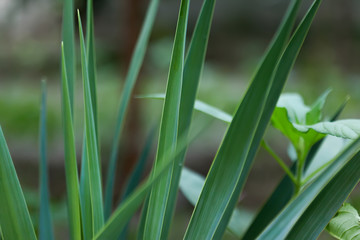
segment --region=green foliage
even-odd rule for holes
[[[327,230],[330,234],[338,239],[348,240],[353,239],[360,235],[360,218],[358,213],[356,209],[348,203],[344,203],[344,204],[339,210],[336,215],[329,223],[326,228]]]
[[[315,239],[327,225],[330,233],[339,238],[349,239],[358,233],[358,213],[347,204],[342,207],[335,218],[331,220],[360,179],[360,155],[359,120],[350,119],[335,121],[344,106],[343,104],[330,121],[325,121],[322,112],[329,90],[320,96],[313,105],[307,106],[298,94],[280,95],[322,0],[315,0],[294,32],[293,30],[301,0],[292,0],[275,36],[256,70],[250,85],[233,116],[196,99],[198,87],[205,59],[215,5],[215,0],[204,0],[186,56],[185,51],[189,9],[189,0],[181,0],[166,90],[166,94],[145,95],[146,98],[159,98],[164,100],[156,159],[150,174],[143,183],[139,183],[154,136],[153,132],[146,141],[144,152],[130,180],[121,202],[112,213],[116,162],[123,124],[133,89],[143,61],[160,0],[151,0],[144,23],[132,58],[122,94],[106,180],[105,199],[103,203],[100,151],[96,77],[96,59],[92,0],[87,1],[86,45],[79,12],[78,16],[84,109],[84,130],[80,180],[78,175],[74,129],[75,45],[73,1],[64,0],[63,39],[61,46],[62,119],[63,123],[68,218],[70,239],[117,239],[126,238],[126,227],[143,203],[143,208],[138,230],[138,239],[168,239],[179,187],[195,207],[183,239],[221,239],[227,229],[237,237],[245,239]],[[1,239],[37,239],[5,139],[0,128],[0,229]],[[284,170],[286,175],[252,223],[253,214],[237,207],[237,203],[253,163],[260,144],[271,154]],[[194,108],[230,124],[205,179],[183,166],[188,146],[196,136],[208,126],[205,122],[201,122],[202,127],[192,126]],[[50,215],[46,160],[46,91],[43,83],[40,134],[40,168],[41,202],[39,239],[53,239]],[[294,164],[289,168],[262,138],[270,122],[290,140]],[[351,139],[350,145],[332,141],[330,136]],[[327,151],[331,147],[335,151]]]

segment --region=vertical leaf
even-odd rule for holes
[[[261,121],[264,115],[271,115],[273,109],[264,107],[271,100],[275,99],[275,103],[281,92],[277,92],[269,98],[267,98],[273,83],[273,74],[281,54],[292,28],[300,1],[292,1],[288,11],[267,53],[264,57],[258,70],[228,129],[225,137],[209,172],[203,189],[190,221],[187,231],[185,235],[185,239],[205,239],[220,238],[225,230],[248,174],[255,154],[269,120]],[[276,87],[283,88],[284,81]],[[291,69],[285,68],[284,70],[288,73]]]
[[[167,85],[166,95],[163,109],[157,154],[154,166],[154,174],[167,162],[163,162],[165,151],[175,151],[177,138],[182,83],[183,79],[184,56],[186,36],[189,2],[188,0],[182,0],[180,8],[172,55]],[[164,225],[170,224],[169,219],[166,219],[166,207],[169,196],[172,173],[172,169],[169,169],[153,187],[150,195],[148,211],[144,231],[144,238],[154,240],[168,238],[162,233]]]
[[[183,85],[182,86],[179,115],[178,138],[179,139],[187,136],[187,130],[189,129],[193,113],[193,109],[195,104],[196,96],[201,74],[203,69],[207,47],[215,4],[216,0],[205,0],[202,7],[190,44],[184,67]],[[163,227],[163,237],[168,236],[168,234],[175,206],[179,185],[181,172],[186,153],[186,149],[185,148],[179,157],[181,164],[174,165],[171,178],[171,183],[169,195],[166,208],[165,223],[166,223]]]
[[[67,75],[66,66],[66,59],[64,51],[64,46],[62,43],[62,112],[64,135],[65,161],[66,186],[67,192],[67,199],[69,220],[70,236],[72,240],[78,239],[80,240],[82,235],[81,232],[81,226],[79,188],[77,167],[76,156],[75,141],[73,125],[73,119],[71,109],[70,96],[69,92]]]
[[[85,161],[87,161],[88,177],[88,184],[90,191],[91,204],[93,221],[93,235],[103,226],[104,222],[103,206],[102,197],[102,189],[101,182],[100,165],[96,132],[95,123],[91,93],[90,88],[89,75],[87,63],[87,58],[84,39],[81,21],[79,12],[78,11],[79,31],[80,37],[81,59],[83,81],[84,95],[85,115],[85,119],[86,151],[87,157]]]
[[[23,239],[36,240],[36,238],[33,226],[19,181],[4,137],[1,127],[0,128],[0,190],[1,194],[0,201],[0,221],[1,231],[4,239]]]
[[[43,80],[41,85],[42,89],[41,105],[40,122],[40,181],[40,203],[39,226],[39,240],[50,240],[54,239],[53,232],[53,228],[51,219],[48,180],[47,152],[46,150],[47,146],[46,113],[47,113],[46,108],[46,101],[47,97],[46,90],[46,82],[47,81]]]
[[[159,0],[151,0],[141,31],[140,35],[137,42],[133,55],[131,59],[130,66],[126,77],[123,91],[121,95],[119,111],[118,113],[112,146],[111,154],[108,167],[106,183],[105,196],[105,204],[104,208],[105,218],[106,219],[110,216],[112,207],[112,201],[113,197],[115,173],[116,169],[120,138],[123,126],[123,122],[132,92],[142,64],[144,58],[150,35],[154,22],[158,8]]]
[[[64,43],[64,52],[66,60],[66,71],[68,82],[69,93],[70,103],[72,115],[73,115],[74,101],[75,82],[76,76],[76,70],[75,47],[75,43],[74,20],[74,0],[64,0],[63,14],[62,35],[62,40]]]

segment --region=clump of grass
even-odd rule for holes
[[[215,4],[215,0],[204,0],[189,47],[186,52],[187,23],[190,5],[188,0],[181,0],[168,77],[160,126],[156,158],[149,177],[137,187],[145,162],[141,161],[132,176],[125,199],[115,209],[112,200],[119,141],[130,98],[142,64],[160,0],[151,0],[145,20],[131,62],[122,93],[107,176],[104,200],[103,196],[98,126],[96,87],[96,61],[92,1],[88,0],[88,5],[85,40],[79,11],[78,15],[81,67],[84,96],[84,135],[80,178],[78,174],[73,121],[74,117],[75,55],[73,0],[64,0],[63,40],[61,45],[62,61],[62,108],[69,229],[70,239],[111,239],[126,238],[126,229],[130,220],[138,209],[143,205],[138,234],[138,239],[168,239],[187,148],[198,133],[189,132],[194,108],[230,123],[210,169],[197,192],[194,210],[183,239],[221,239],[227,228],[239,238],[250,239],[312,239],[318,236],[358,182],[360,175],[360,139],[356,121],[320,123],[320,113],[325,97],[320,98],[305,115],[305,123],[291,116],[292,106],[280,106],[278,100],[322,0],[314,0],[300,23],[293,32],[298,10],[302,1],[292,0],[278,30],[259,64],[251,82],[234,115],[230,117],[221,111],[195,100],[205,58]],[[297,153],[294,166],[289,169],[264,141],[263,145],[276,158],[287,174],[247,230],[237,231],[236,224],[242,216],[236,205],[267,127],[270,122],[288,137]],[[1,238],[6,239],[37,239],[15,170],[0,128],[0,190],[3,194],[0,200],[0,216]],[[51,226],[46,171],[46,155],[45,86],[43,89],[41,128],[41,218],[39,239],[53,239]],[[314,160],[311,151],[317,152],[320,148],[314,144],[328,134],[336,135],[355,140],[308,178],[304,178],[305,165]],[[190,191],[194,186],[181,185],[183,191]],[[152,142],[151,138],[147,141],[144,158]],[[340,126],[353,132],[338,131]],[[294,109],[301,108],[296,102]]]

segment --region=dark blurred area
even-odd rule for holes
[[[36,194],[38,182],[38,146],[40,91],[40,82],[44,77],[48,82],[48,149],[51,195],[59,225],[66,229],[64,206],[65,184],[60,99],[60,53],[62,10],[62,0],[0,0],[0,123],[5,135],[23,187],[28,188],[28,200],[36,207]],[[200,85],[198,98],[232,114],[241,98],[287,7],[289,0],[223,0],[217,2],[204,70]],[[308,105],[327,89],[332,89],[324,114],[331,115],[343,102],[348,94],[352,98],[340,118],[359,118],[360,88],[360,0],[328,0],[323,2],[318,13],[284,91],[301,93]],[[94,0],[99,118],[101,149],[104,175],[107,164],[121,91],[129,62],[149,0]],[[145,60],[133,95],[164,92],[180,0],[163,0],[160,6]],[[161,117],[162,101],[134,98],[131,102],[122,138],[116,192],[118,198],[125,180],[138,156],[149,130]],[[282,171],[265,151],[260,151],[241,200],[241,205],[255,212],[261,206],[283,175]],[[189,149],[186,165],[202,174],[206,174],[227,126],[220,121],[215,123]],[[80,70],[78,70],[75,125],[78,149],[81,150],[82,128],[82,95]],[[287,146],[282,136],[270,127],[266,137],[277,152],[285,159]],[[175,229],[173,234],[183,231],[192,208],[181,195],[178,208],[187,209],[174,220],[179,227]],[[189,41],[203,0],[191,0],[188,33]],[[76,5],[85,21],[86,1],[77,0]],[[298,22],[312,1],[304,0]],[[352,197],[355,206],[360,206],[360,196],[355,192]],[[196,112],[194,119],[208,117]]]

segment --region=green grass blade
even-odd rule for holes
[[[142,64],[144,59],[145,54],[149,39],[155,19],[158,10],[159,0],[151,0],[142,28],[141,32],[136,45],[133,55],[131,59],[130,65],[125,81],[125,85],[121,95],[119,111],[117,117],[116,125],[114,133],[114,137],[112,147],[107,173],[105,195],[105,204],[104,208],[105,218],[106,219],[110,216],[113,202],[112,201],[113,197],[115,173],[117,163],[117,159],[119,148],[120,137],[122,131],[123,123],[125,116],[132,92],[134,87]]]
[[[46,101],[47,97],[46,90],[46,82],[47,81],[43,80],[41,85],[42,89],[41,105],[40,122],[40,203],[39,226],[39,240],[50,240],[54,239],[52,222],[51,219],[50,202],[49,195],[48,178],[47,157],[47,153],[46,149],[47,144],[46,115],[47,111],[46,110]]]
[[[86,161],[88,161],[87,165],[89,178],[88,176],[90,192],[92,214],[93,224],[93,233],[95,234],[103,226],[104,222],[103,204],[102,197],[102,189],[99,157],[94,114],[89,80],[86,51],[85,46],[81,21],[79,12],[78,11],[79,30],[80,38],[81,56],[83,83],[84,93],[85,115],[86,152],[87,156]]]
[[[244,237],[244,240],[248,239],[252,239],[261,233],[266,227],[286,205],[290,200],[293,195],[295,190],[294,186],[288,176],[284,176],[274,191],[266,202],[261,209],[247,231]],[[323,141],[323,138],[313,146],[309,152],[305,162],[304,171],[306,171],[313,159],[316,153],[319,149]],[[337,110],[333,116],[330,121],[334,121],[338,118],[345,106],[347,101],[345,101]],[[296,162],[291,168],[291,172],[295,173],[296,167]]]
[[[62,45],[62,112],[64,135],[65,161],[66,186],[67,192],[68,215],[69,221],[70,235],[71,239],[81,239],[81,218],[79,190],[78,176],[77,167],[76,156],[75,141],[73,125],[69,90],[66,69],[66,62],[63,43]]]
[[[64,52],[66,60],[66,72],[68,81],[69,93],[70,103],[72,115],[73,117],[75,84],[76,76],[76,69],[75,46],[74,15],[74,0],[64,0],[63,12],[62,35],[62,40],[64,43]]]
[[[268,121],[259,123],[262,115],[270,113],[270,117],[272,110],[266,108],[264,113],[264,106],[267,100],[267,96],[272,85],[272,75],[284,46],[286,43],[294,22],[299,4],[299,1],[293,1],[276,36],[262,62],[250,86],[229,127],[226,135],[214,161],[201,194],[190,221],[185,237],[185,239],[205,239],[220,238],[225,230],[242,188],[253,160],[252,152],[255,152],[260,142]],[[277,99],[281,92],[271,97]],[[247,154],[250,150],[250,159]],[[261,131],[256,132],[258,127]]]
[[[9,151],[1,127],[0,128],[0,190],[1,194],[0,201],[0,223],[2,234],[5,239],[23,239],[36,240],[35,232],[24,197]]]
[[[183,81],[181,91],[181,96],[179,113],[178,132],[177,138],[179,139],[188,135],[187,130],[190,126],[192,115],[201,74],[203,69],[210,31],[216,0],[205,0],[202,7],[190,44],[184,66]],[[167,238],[170,227],[170,225],[174,212],[177,196],[182,168],[186,153],[186,149],[185,148],[180,156],[179,156],[181,164],[174,165],[172,172],[170,190],[166,207],[165,219],[162,231],[162,238]]]
[[[143,234],[144,234],[145,223],[146,221],[146,216],[148,209],[149,200],[149,196],[147,196],[144,202],[143,207],[141,211],[141,214],[138,226],[137,233],[137,240],[143,240],[144,238]]]
[[[299,219],[309,213],[307,209],[314,209],[314,206],[319,207],[318,202],[321,199],[324,209],[320,210],[318,207],[317,211],[323,211],[325,210],[331,212],[326,206],[327,199],[324,199],[324,195],[327,195],[329,204],[334,204],[334,207],[342,199],[340,206],[359,179],[359,176],[349,179],[346,178],[359,174],[359,159],[360,139],[358,139],[342,152],[322,174],[309,186],[287,205],[285,209],[273,220],[261,234],[257,239],[284,239],[292,230]],[[335,208],[334,212],[330,217],[322,228],[324,228],[338,208]],[[312,217],[306,219],[313,221]],[[336,181],[342,180],[343,182],[337,182],[335,185]],[[334,189],[334,184],[338,189]],[[330,197],[332,194],[335,196]],[[334,193],[329,192],[330,190]]]
[[[157,154],[154,166],[154,173],[157,173],[157,169],[161,168],[166,163],[160,161],[164,158],[165,151],[171,150],[175,151],[177,139],[179,119],[180,104],[184,64],[184,57],[186,37],[187,23],[189,7],[189,0],[182,0],[181,2],[178,20],[169,72],[166,94],[162,115],[159,140]],[[166,218],[166,210],[170,192],[172,173],[172,169],[169,169],[167,173],[154,185],[150,195],[149,205],[145,227],[145,231],[144,235],[145,239],[163,239],[168,237],[166,235],[162,236],[163,232],[164,225],[170,224],[170,220]]]
[[[94,30],[93,7],[93,1],[91,0],[87,0],[87,14],[86,31],[87,37],[86,35],[87,46],[86,44],[87,53],[87,57],[88,71],[89,81],[91,96],[93,110],[95,123],[95,127],[97,136],[98,138],[98,132],[97,109],[97,102],[96,79],[96,64],[95,43]]]
[[[84,131],[83,145],[82,150],[81,168],[80,185],[80,197],[82,224],[83,235],[84,239],[90,239],[93,234],[93,221],[91,205],[91,199],[89,182],[88,165],[88,158],[86,148],[86,135]]]
[[[126,186],[125,189],[124,193],[121,200],[125,200],[136,188],[139,184],[142,176],[145,170],[146,165],[151,149],[154,140],[157,127],[154,127],[151,131],[149,135],[146,140],[145,145],[143,149],[140,157],[135,167],[130,176]],[[128,226],[126,226],[119,239],[128,239],[127,234]]]
[[[193,135],[188,138],[179,139],[177,150],[169,149],[164,153],[162,161],[163,165],[156,170],[153,168],[149,178],[131,194],[117,209],[111,216],[107,221],[102,229],[98,233],[94,239],[101,239],[105,240],[110,239],[116,239],[121,233],[126,226],[128,222],[134,214],[144,200],[148,195],[150,191],[152,186],[157,182],[172,168],[173,164],[177,164],[179,160],[178,156],[205,128],[208,127],[208,124],[204,124],[203,126],[199,127]],[[146,237],[145,235],[142,236]]]

